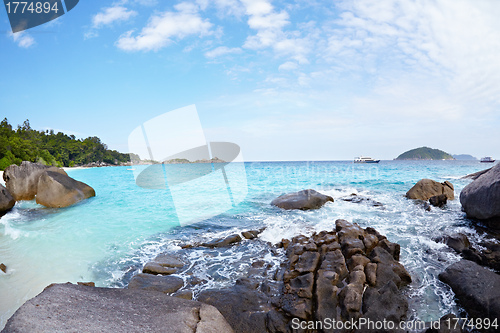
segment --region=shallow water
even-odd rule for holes
[[[124,287],[133,274],[157,254],[164,251],[178,252],[190,264],[189,273],[204,280],[195,290],[232,284],[237,278],[245,275],[254,259],[263,259],[275,268],[281,255],[279,251],[270,251],[264,242],[276,243],[282,239],[334,228],[336,219],[341,218],[358,223],[362,227],[371,226],[401,246],[401,260],[415,281],[404,291],[411,296],[410,306],[411,316],[425,321],[438,319],[446,313],[459,311],[449,288],[438,280],[437,276],[445,267],[460,258],[445,246],[432,241],[433,237],[446,233],[465,232],[474,244],[482,238],[473,228],[462,212],[458,198],[460,191],[471,180],[460,180],[461,176],[490,167],[475,161],[382,161],[378,164],[361,165],[350,162],[279,162],[245,163],[248,191],[246,199],[230,210],[197,223],[181,227],[177,217],[171,193],[167,190],[144,189],[136,186],[131,169],[124,167],[68,170],[69,175],[90,185],[95,188],[97,196],[75,206],[59,210],[44,208],[33,202],[18,202],[12,211],[0,219],[0,259],[8,268],[7,274],[0,273],[0,328],[23,302],[39,293],[49,283],[60,282],[95,281],[97,286]],[[445,209],[433,208],[429,213],[403,195],[421,178],[429,178],[440,181],[449,180],[455,185],[456,200],[449,202]],[[336,199],[316,211],[284,211],[270,206],[269,202],[280,194],[311,187]],[[195,249],[180,251],[180,244],[204,241],[236,232],[266,227],[257,241],[246,241],[227,250]],[[339,198],[355,193],[383,203],[383,207],[374,207],[368,204],[345,202]],[[189,192],[176,200],[194,200]]]

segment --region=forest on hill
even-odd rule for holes
[[[0,122],[0,171],[12,164],[19,164],[23,161],[28,161],[41,163],[47,165],[70,167],[89,164],[93,162],[117,165],[130,161],[129,154],[121,153],[115,150],[109,150],[107,146],[97,137],[89,137],[85,139],[78,139],[73,135],[68,135],[61,132],[56,133],[52,130],[38,131],[30,127],[29,119],[15,129],[9,123],[6,117]]]
[[[396,160],[454,160],[453,156],[443,151],[438,149],[434,149],[427,147],[421,147],[419,148],[413,149],[403,153],[396,158]]]

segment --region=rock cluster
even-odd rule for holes
[[[303,210],[317,209],[322,207],[326,203],[330,201],[334,203],[334,199],[330,196],[324,195],[312,189],[302,190],[302,191],[285,194],[280,196],[272,201],[271,204],[280,208],[288,210],[296,209]]]
[[[52,207],[56,208],[67,207],[87,198],[95,196],[95,192],[93,188],[68,176],[64,170],[59,168],[46,166],[38,163],[34,163],[23,161],[20,166],[12,165],[6,168],[3,175],[7,189],[15,201],[24,200],[32,200],[36,198],[36,202],[47,207]],[[3,193],[0,197],[0,202],[5,201],[1,197],[6,197]]]
[[[346,197],[341,198],[341,200],[353,203],[364,203],[374,207],[383,207],[383,204],[370,198],[358,195],[354,193],[352,193],[352,194]]]
[[[216,290],[204,290],[198,296],[197,300],[216,306],[236,332],[293,332],[292,320],[322,320],[327,318],[342,321],[364,317],[373,320],[390,320],[396,323],[405,318],[408,307],[407,298],[401,293],[401,288],[411,282],[411,277],[399,261],[399,245],[391,242],[372,228],[363,229],[344,220],[336,220],[336,231],[323,231],[308,237],[301,235],[289,240],[283,240],[278,246],[285,248],[287,260],[271,279],[259,280],[257,276],[266,275],[265,267],[255,264],[255,270],[249,273],[250,278],[239,279],[233,287]]]

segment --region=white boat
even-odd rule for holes
[[[481,158],[480,162],[483,163],[491,163],[495,162],[494,158],[493,160],[492,157],[484,157],[482,158]]]
[[[370,157],[366,157],[360,156],[361,157],[357,157],[354,159],[354,163],[378,163],[381,161],[379,160],[374,160],[374,159]]]

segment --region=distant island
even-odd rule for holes
[[[121,153],[115,150],[109,150],[107,146],[97,137],[89,137],[85,139],[78,139],[73,135],[68,135],[61,132],[55,133],[54,130],[37,131],[30,126],[29,120],[24,121],[23,125],[18,125],[15,130],[5,117],[0,123],[0,170],[4,170],[7,167],[13,164],[20,165],[22,161],[27,161],[40,163],[46,165],[61,167],[118,165],[130,163],[130,158],[129,154]]]
[[[434,149],[427,147],[422,147],[413,149],[403,153],[394,160],[454,160],[453,156],[443,151],[438,149]]]
[[[454,159],[459,160],[477,160],[477,158],[471,155],[465,154],[456,154],[452,155]]]

